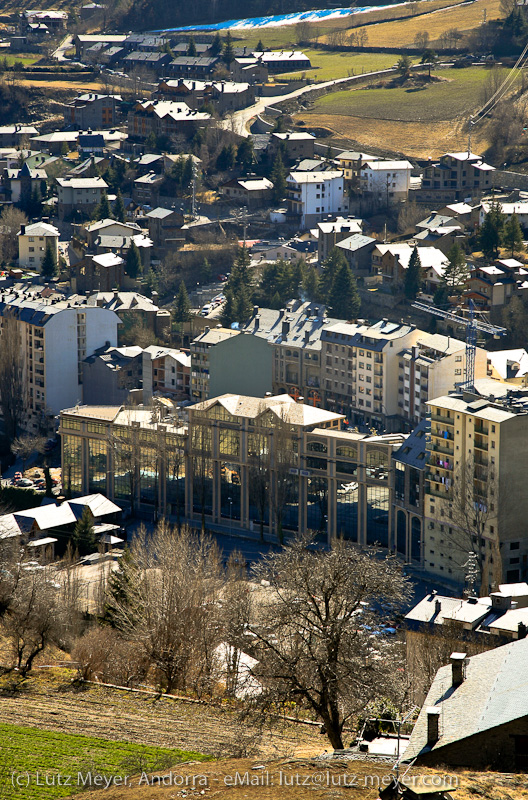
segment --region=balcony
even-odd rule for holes
[[[452,441],[454,440],[454,436],[451,432],[447,431],[441,431],[440,429],[436,429],[431,431],[431,436],[439,439]]]
[[[489,447],[488,443],[483,440],[483,439],[475,437],[474,443],[474,447],[477,449],[484,451],[488,451]]]
[[[430,447],[430,452],[439,453],[454,456],[454,449],[449,447],[440,445],[435,442],[431,442]]]
[[[453,426],[454,424],[454,419],[450,417],[444,416],[443,415],[431,414],[431,421],[438,422],[442,424],[445,424]]]
[[[426,488],[425,492],[427,496],[428,495],[444,499],[448,499],[451,497],[451,493],[449,489],[443,488],[442,489],[436,488],[436,485],[426,484]]]

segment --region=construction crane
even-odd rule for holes
[[[476,319],[475,314],[475,310],[473,301],[469,299],[468,308],[469,312],[467,318],[450,311],[443,310],[420,301],[416,301],[412,304],[415,309],[426,312],[466,328],[466,342],[465,379],[463,383],[459,384],[460,388],[467,389],[473,389],[475,377],[475,358],[477,338],[477,330],[497,338],[507,333],[506,328],[494,325]]]

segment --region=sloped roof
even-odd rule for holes
[[[409,761],[422,754],[439,751],[446,746],[500,726],[528,715],[528,674],[526,667],[528,656],[528,639],[525,638],[480,654],[467,659],[466,678],[457,688],[452,687],[452,666],[443,666],[437,673],[428,694],[405,753],[405,761]],[[427,711],[432,707],[441,711],[439,738],[434,745],[427,745]]]

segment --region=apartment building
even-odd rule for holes
[[[287,161],[296,161],[302,159],[314,159],[314,152],[315,138],[311,133],[299,131],[282,133],[276,132],[272,133],[268,147],[268,154],[273,158],[280,149]]]
[[[448,203],[469,198],[478,198],[484,193],[489,192],[493,184],[493,173],[495,168],[484,162],[481,156],[466,151],[462,152],[447,153],[440,157],[438,162],[432,162],[424,168],[421,187],[416,193],[416,199],[421,202]]]
[[[191,398],[195,401],[208,399],[209,395],[210,371],[210,350],[231,337],[238,336],[241,331],[224,328],[220,326],[212,329],[206,325],[204,332],[197,337],[192,341],[190,346],[191,362]]]
[[[152,345],[143,349],[142,355],[143,403],[151,402],[153,394],[159,394],[177,400],[188,400],[190,396],[191,359],[190,352]]]
[[[351,217],[346,218],[339,216],[332,220],[317,223],[318,258],[319,264],[322,264],[329,255],[335,246],[341,241],[348,238],[353,235],[362,233],[362,220]]]
[[[353,324],[342,322],[326,326],[321,335],[321,393],[325,407],[334,408],[347,416],[350,424],[371,425],[397,430],[413,427],[426,413],[428,400],[438,395],[441,387],[443,392],[451,391],[464,380],[465,360],[465,343],[446,336],[430,334],[411,325],[383,320],[370,326],[361,322]],[[478,347],[475,362],[476,378],[485,378],[487,373],[487,352]]]
[[[142,365],[143,349],[138,346],[114,347],[103,346],[85,359],[83,363],[83,403],[90,405],[116,405],[128,402],[130,391],[142,388]]]
[[[526,520],[528,513],[528,499],[525,488],[528,465],[528,395],[524,390],[508,390],[499,398],[500,383],[496,385],[498,394],[488,397],[466,392],[438,397],[428,402],[431,414],[431,436],[427,445],[428,467],[426,478],[424,517],[424,568],[437,576],[464,584],[469,551],[476,551],[482,570],[482,589],[485,593],[502,580],[512,583],[527,579],[528,571],[528,538],[526,534]]]
[[[58,243],[60,235],[59,230],[54,226],[48,223],[42,222],[38,222],[30,225],[22,225],[20,231],[17,235],[18,241],[19,258],[18,260],[19,266],[31,269],[40,269],[42,261],[45,255],[47,247],[50,246],[55,257],[56,263],[58,263]]]
[[[346,184],[352,188],[357,189],[359,188],[360,171],[365,162],[373,162],[379,159],[375,156],[355,151],[343,151],[336,156],[335,159],[343,170]]]
[[[191,136],[198,127],[202,127],[211,123],[212,119],[210,114],[191,109],[185,102],[150,100],[146,101],[138,101],[128,113],[127,129],[128,137],[134,141],[143,141],[151,134],[167,137],[178,135]]]
[[[290,213],[300,217],[300,223],[303,228],[311,227],[323,219],[326,214],[337,214],[348,210],[348,201],[344,189],[344,179],[342,170],[329,170],[308,172],[292,171],[287,178],[287,199]]]
[[[387,206],[407,200],[410,186],[410,178],[413,164],[405,160],[394,161],[377,159],[370,161],[364,161],[359,168],[359,189],[380,206]]]
[[[120,320],[113,311],[88,305],[84,297],[77,301],[57,295],[42,287],[6,288],[0,294],[1,337],[9,327],[19,341],[24,390],[24,403],[28,413],[24,423],[29,432],[54,430],[53,418],[64,406],[76,404],[82,397],[82,372],[84,359],[100,347],[117,344],[117,327]]]
[[[108,189],[107,183],[100,177],[92,178],[57,178],[58,192],[58,201],[57,205],[58,215],[60,220],[77,216],[82,219],[90,216],[100,202],[103,191]]]
[[[221,81],[204,81],[180,79],[178,80],[165,80],[161,81],[156,92],[152,94],[153,99],[168,100],[184,102],[192,109],[198,109],[208,103],[212,103],[216,110],[221,114],[247,107],[255,103],[255,89],[249,82]]]
[[[79,130],[98,129],[115,126],[117,109],[122,100],[121,95],[101,94],[91,92],[78,95],[73,101],[64,105],[63,113],[65,126],[70,126]]]

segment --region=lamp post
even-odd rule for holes
[[[233,502],[231,497],[228,498],[229,506],[229,512],[230,510],[229,517],[229,532],[231,536],[232,530],[232,504]]]

